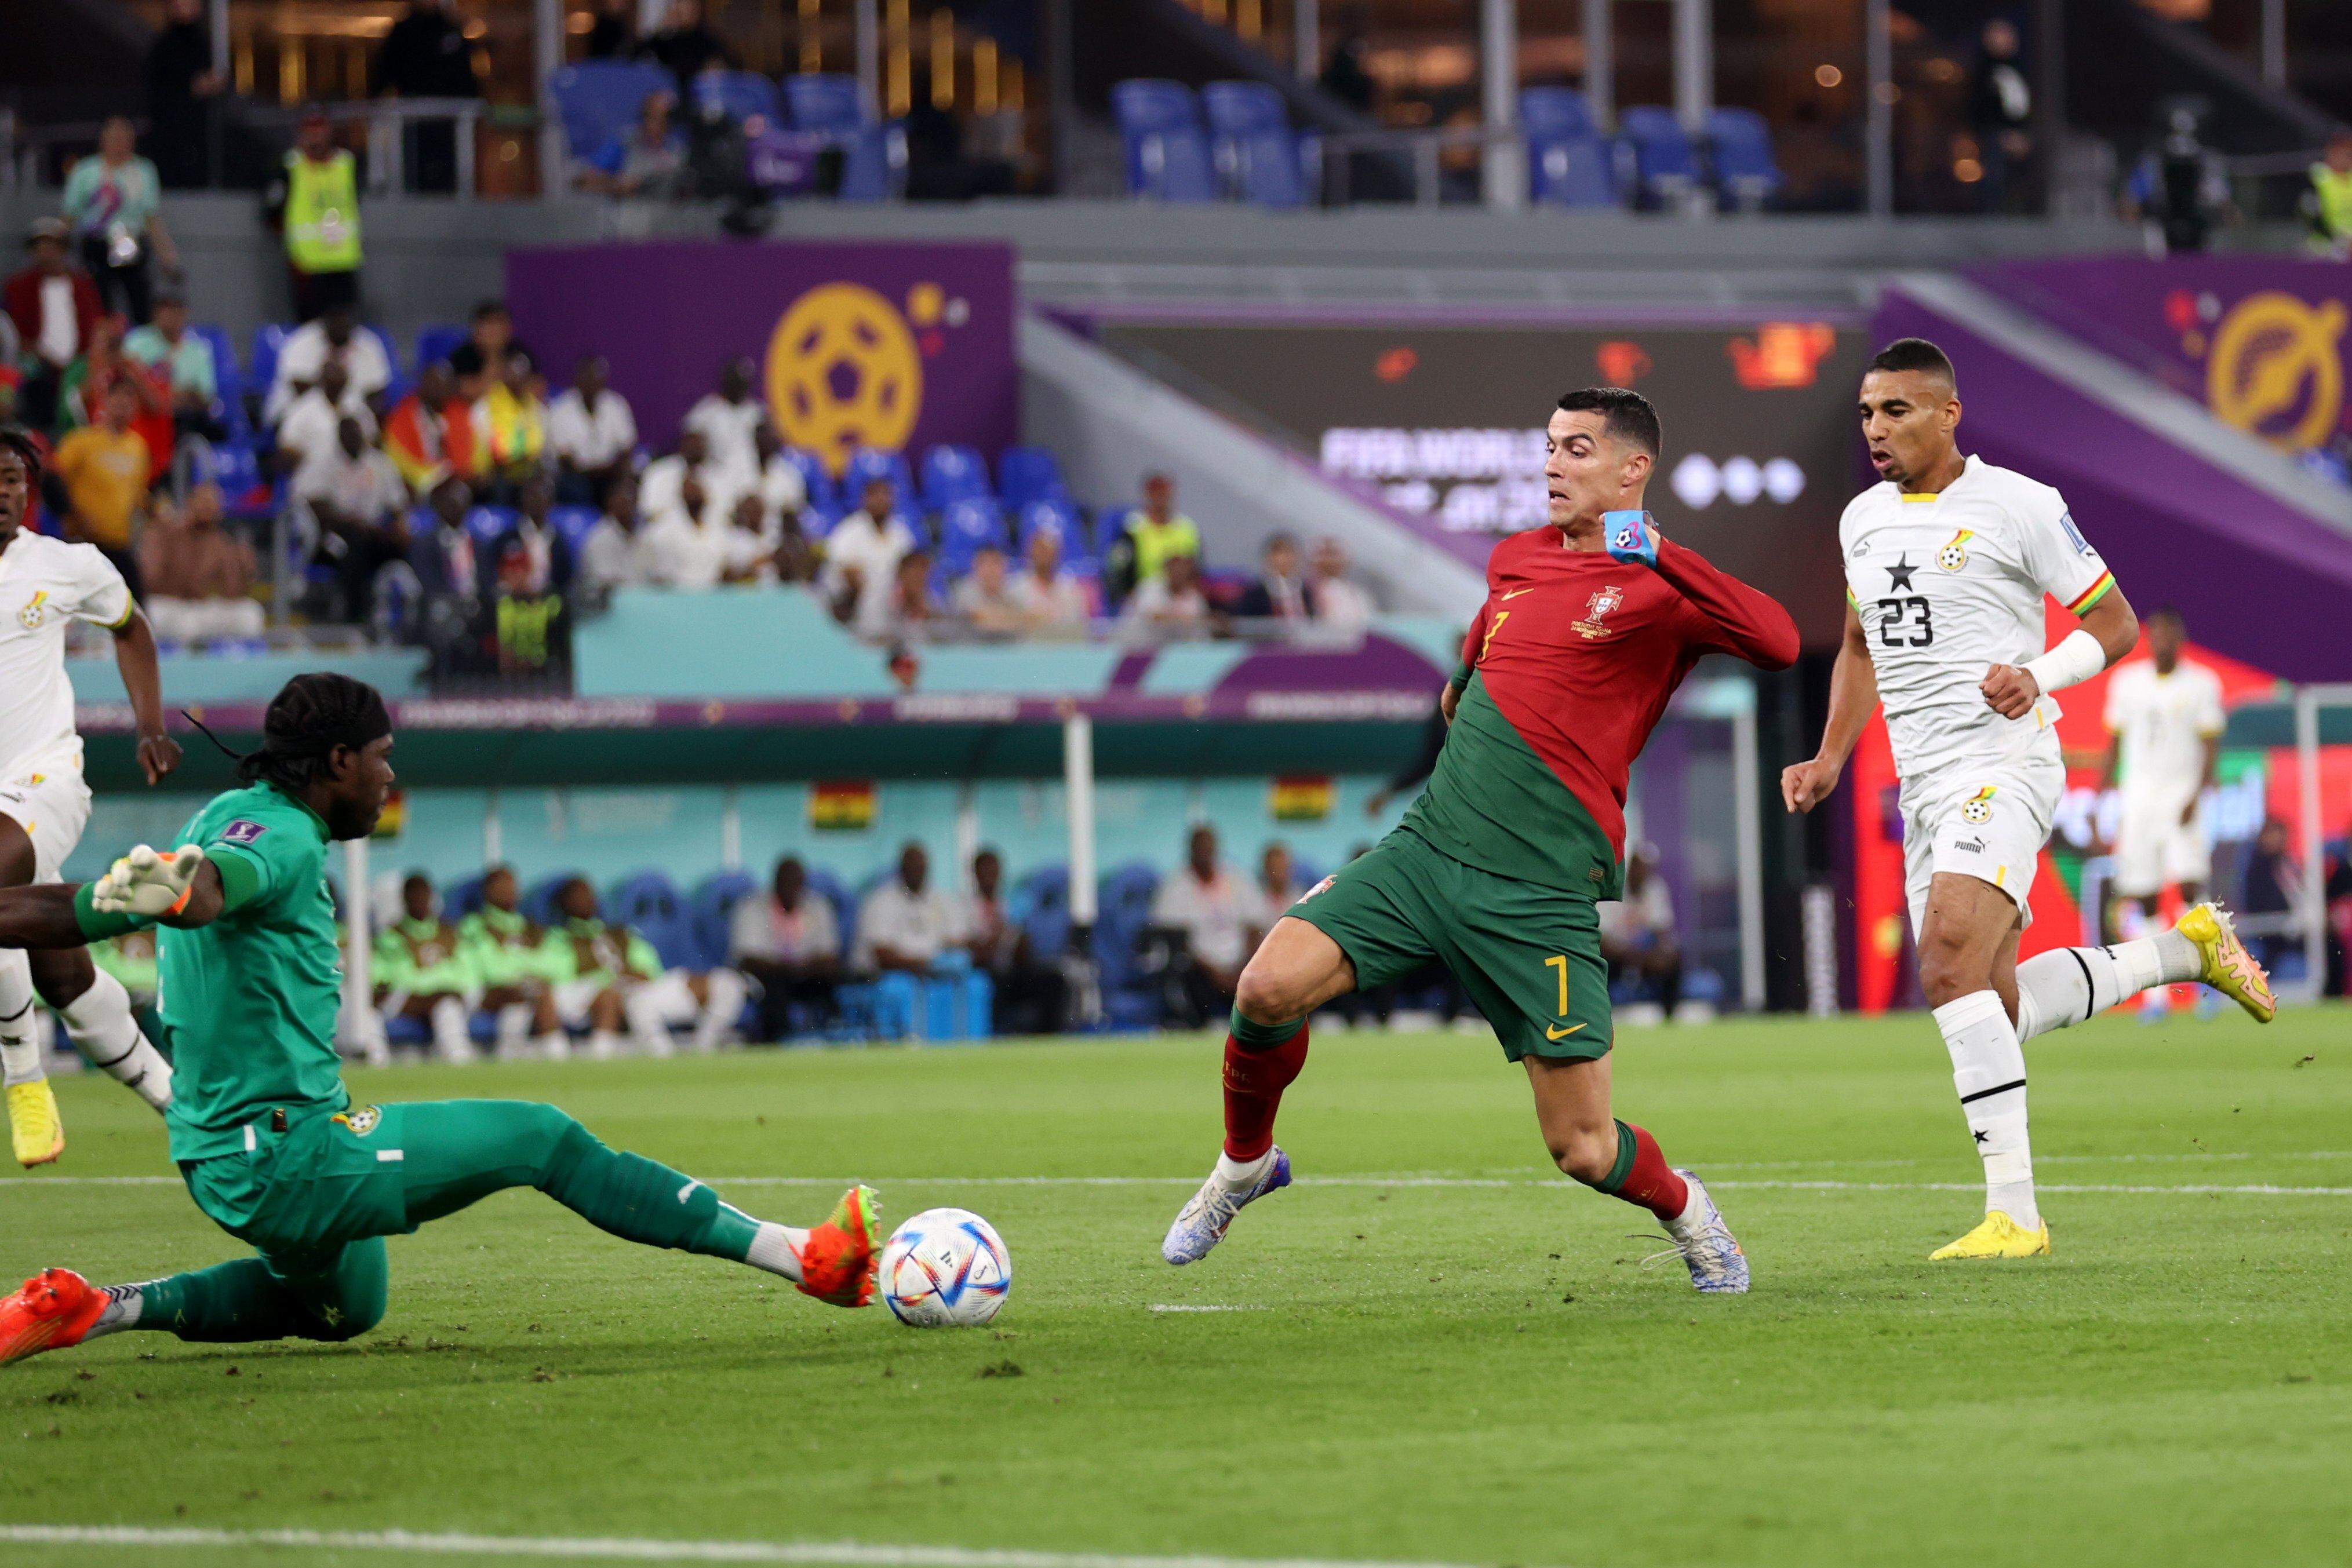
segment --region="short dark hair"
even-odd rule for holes
[[[1957,386],[1957,375],[1951,361],[1940,348],[1927,340],[1906,336],[1888,344],[1869,362],[1868,370],[1894,373],[1916,372],[1931,374]]]
[[[0,425],[0,450],[14,452],[25,465],[28,484],[37,487],[42,476],[44,464],[41,447],[34,435],[26,428],[15,424]]]
[[[373,685],[335,672],[315,672],[293,676],[270,702],[264,717],[262,748],[241,758],[236,771],[242,782],[269,782],[291,793],[329,774],[332,752],[339,747],[358,748],[361,737],[390,734],[390,722],[383,698]]]
[[[1656,458],[1662,451],[1662,425],[1654,405],[1642,394],[1622,387],[1591,387],[1567,392],[1559,401],[1558,409],[1566,412],[1591,412],[1601,414],[1603,431],[1614,439],[1633,444]]]

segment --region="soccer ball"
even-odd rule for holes
[[[878,1266],[878,1285],[884,1302],[899,1321],[913,1326],[979,1326],[993,1319],[1009,1292],[1012,1278],[1009,1256],[1001,1239],[986,1220],[964,1208],[942,1207],[920,1212],[903,1222],[887,1241]]]

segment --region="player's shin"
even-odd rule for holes
[[[1670,1223],[1680,1218],[1690,1204],[1686,1181],[1670,1166],[1653,1135],[1647,1130],[1619,1121],[1614,1124],[1617,1135],[1617,1156],[1608,1173],[1589,1183],[1594,1189],[1642,1207]]]
[[[1250,1019],[1236,1006],[1232,1013],[1224,1053],[1223,1075],[1226,1139],[1218,1167],[1218,1176],[1235,1184],[1253,1180],[1272,1149],[1274,1124],[1283,1093],[1301,1072],[1308,1047],[1308,1022],[1304,1018],[1269,1024]]]
[[[35,1022],[35,995],[26,955],[20,949],[0,949],[0,1068],[7,1086],[39,1082],[45,1075]]]
[[[2018,1035],[1997,992],[1989,989],[1967,994],[1933,1010],[1951,1059],[1956,1087],[1985,1171],[1988,1213],[2005,1213],[2026,1231],[2041,1226],[2034,1193],[2027,1116],[2025,1064]]]
[[[2147,989],[2199,978],[2202,959],[2195,945],[2175,929],[2104,947],[2074,947],[2045,952],[2021,963],[2016,970],[2019,997],[2016,1033],[2021,1042],[2047,1031],[2081,1023]]]
[[[86,1060],[136,1093],[159,1113],[169,1107],[172,1098],[172,1067],[144,1035],[134,1018],[130,997],[121,981],[104,970],[94,968],[91,985],[59,1012],[70,1039]]]

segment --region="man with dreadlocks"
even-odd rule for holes
[[[263,749],[239,760],[243,784],[201,809],[169,851],[138,846],[92,884],[0,889],[0,946],[59,947],[157,925],[161,1011],[178,1071],[168,1122],[172,1155],[197,1207],[258,1255],[142,1284],[98,1288],[63,1268],[41,1272],[0,1303],[0,1364],[126,1328],[169,1332],[186,1341],[348,1340],[378,1323],[387,1306],[386,1242],[507,1187],[534,1186],[608,1232],[635,1241],[723,1258],[786,1277],[803,1292],[839,1306],[871,1301],[876,1227],[872,1191],[853,1186],[827,1221],[807,1230],[761,1221],[724,1203],[709,1186],[644,1157],[610,1149],[562,1110],[533,1103],[476,1101],[355,1106],[341,1080],[333,1037],[339,1000],[337,937],[323,870],[328,843],[371,833],[394,779],[390,716],[374,688],[337,674],[305,674],[289,681],[266,711]]]
[[[79,841],[91,807],[63,653],[68,622],[78,620],[109,627],[137,726],[139,760],[151,786],[177,766],[180,749],[164,732],[155,640],[117,569],[91,545],[69,543],[24,529],[39,481],[40,449],[24,430],[0,424],[0,887],[52,882]],[[80,1052],[162,1112],[171,1099],[171,1069],[138,1028],[126,990],[78,944],[33,955],[0,948],[0,1076],[16,1158],[27,1168],[58,1159],[66,1140],[34,1029],[36,996],[58,1012]]]

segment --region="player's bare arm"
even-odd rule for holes
[[[1832,671],[1830,710],[1820,748],[1814,758],[1785,768],[1781,782],[1784,804],[1790,812],[1808,813],[1835,789],[1844,765],[1879,702],[1875,674],[1858,612],[1849,603],[1840,650]]]
[[[118,666],[132,707],[136,727],[138,760],[149,786],[155,786],[174,770],[181,760],[181,749],[166,732],[162,704],[158,653],[151,625],[142,612],[134,606],[125,622],[113,632]]]
[[[2082,612],[2078,632],[2063,640],[2041,659],[2023,665],[1994,664],[1979,685],[1988,706],[2011,720],[2024,716],[2045,690],[2042,677],[2053,667],[2066,672],[2062,679],[2053,679],[2049,689],[2079,682],[2113,666],[2129,654],[2139,640],[2139,622],[2119,586]],[[2089,647],[2068,647],[2081,633],[2094,640],[2103,663],[2091,666]],[[2039,674],[2033,665],[2045,665]]]

